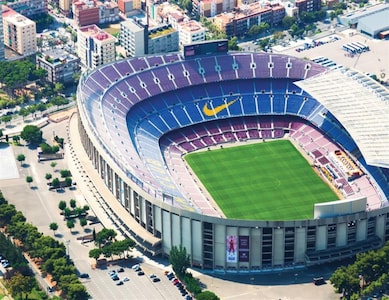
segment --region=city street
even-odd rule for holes
[[[102,224],[87,225],[84,229],[78,224],[70,231],[59,213],[58,204],[60,200],[76,199],[78,205],[90,204],[91,209],[90,214],[97,215],[107,228],[113,228],[112,220],[107,215],[91,193],[81,193],[81,186],[85,185],[82,172],[79,168],[85,161],[76,161],[72,155],[69,145],[65,143],[65,160],[56,160],[57,166],[53,169],[50,165],[51,161],[37,162],[36,151],[25,146],[11,146],[14,157],[22,153],[27,156],[23,166],[16,162],[17,178],[0,180],[0,188],[7,200],[16,205],[17,209],[22,211],[28,221],[37,226],[40,231],[47,235],[53,236],[53,232],[49,228],[50,222],[57,222],[59,226],[55,237],[66,245],[69,253],[80,273],[86,273],[90,274],[90,279],[81,279],[94,299],[182,299],[178,289],[168,281],[163,274],[164,270],[170,270],[166,261],[160,259],[156,261],[147,257],[135,249],[132,253],[133,259],[116,265],[109,265],[99,269],[91,269],[94,260],[88,257],[88,251],[95,246],[91,243],[82,244],[76,238],[95,229],[97,231],[102,228]],[[214,292],[222,299],[290,299],[297,300],[301,299],[334,300],[339,298],[329,283],[321,286],[312,285],[311,279],[319,273],[328,278],[333,269],[318,269],[274,273],[248,274],[225,274],[213,273],[205,274],[192,270],[194,276],[200,279],[204,286]],[[79,181],[76,188],[72,190],[67,189],[62,192],[53,192],[48,190],[45,177],[45,173],[51,173],[55,178],[61,169],[69,169],[74,173],[73,178]],[[64,138],[67,143],[67,131],[69,119],[58,123],[50,123],[42,128],[46,140],[51,144],[54,134]],[[125,268],[125,272],[120,274],[120,278],[129,277],[129,281],[120,286],[116,286],[114,281],[109,278],[108,271],[120,267]],[[138,277],[130,267],[139,261],[146,275]],[[161,278],[161,282],[153,283],[147,276],[154,273]],[[33,182],[30,187],[24,179],[28,175],[33,177]],[[9,174],[10,170],[0,169],[0,179],[2,172]],[[50,284],[41,280],[45,286]]]

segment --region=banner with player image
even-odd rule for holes
[[[226,261],[236,263],[237,261],[237,249],[237,236],[232,235],[228,235],[226,239]]]

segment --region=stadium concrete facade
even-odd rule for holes
[[[119,204],[126,209],[129,217],[122,224],[122,230],[129,233],[143,249],[154,255],[168,255],[173,245],[186,246],[193,266],[208,269],[232,271],[243,271],[293,267],[323,263],[348,257],[360,252],[380,247],[389,238],[389,209],[387,205],[389,190],[386,154],[379,153],[379,144],[374,152],[375,142],[364,132],[352,125],[342,126],[349,120],[336,110],[329,98],[323,97],[317,90],[337,91],[336,84],[351,81],[362,100],[369,98],[373,101],[388,100],[388,93],[367,76],[348,70],[331,71],[315,63],[288,56],[259,53],[226,53],[217,55],[186,57],[175,54],[134,58],[103,66],[82,77],[78,89],[79,129],[84,147],[92,163]],[[182,158],[186,153],[232,143],[244,143],[250,140],[269,140],[278,138],[290,138],[315,161],[322,163],[323,175],[329,176],[345,199],[366,197],[366,207],[315,219],[299,220],[290,221],[276,220],[238,220],[225,218],[191,175]],[[344,150],[363,172],[368,183],[366,189],[344,179],[329,162],[327,150]],[[324,87],[320,82],[333,82]]]

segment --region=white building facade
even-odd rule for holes
[[[102,30],[96,25],[90,25],[79,28],[78,33],[78,56],[80,57],[82,66],[93,69],[99,66],[115,61],[116,54],[115,45],[116,38]]]

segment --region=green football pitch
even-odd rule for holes
[[[313,218],[314,203],[319,203],[338,200],[338,196],[330,188],[312,169],[308,162],[299,152],[289,140],[279,140],[215,150],[191,153],[185,156],[187,162],[208,191],[227,217],[233,219],[266,220],[296,220]]]

